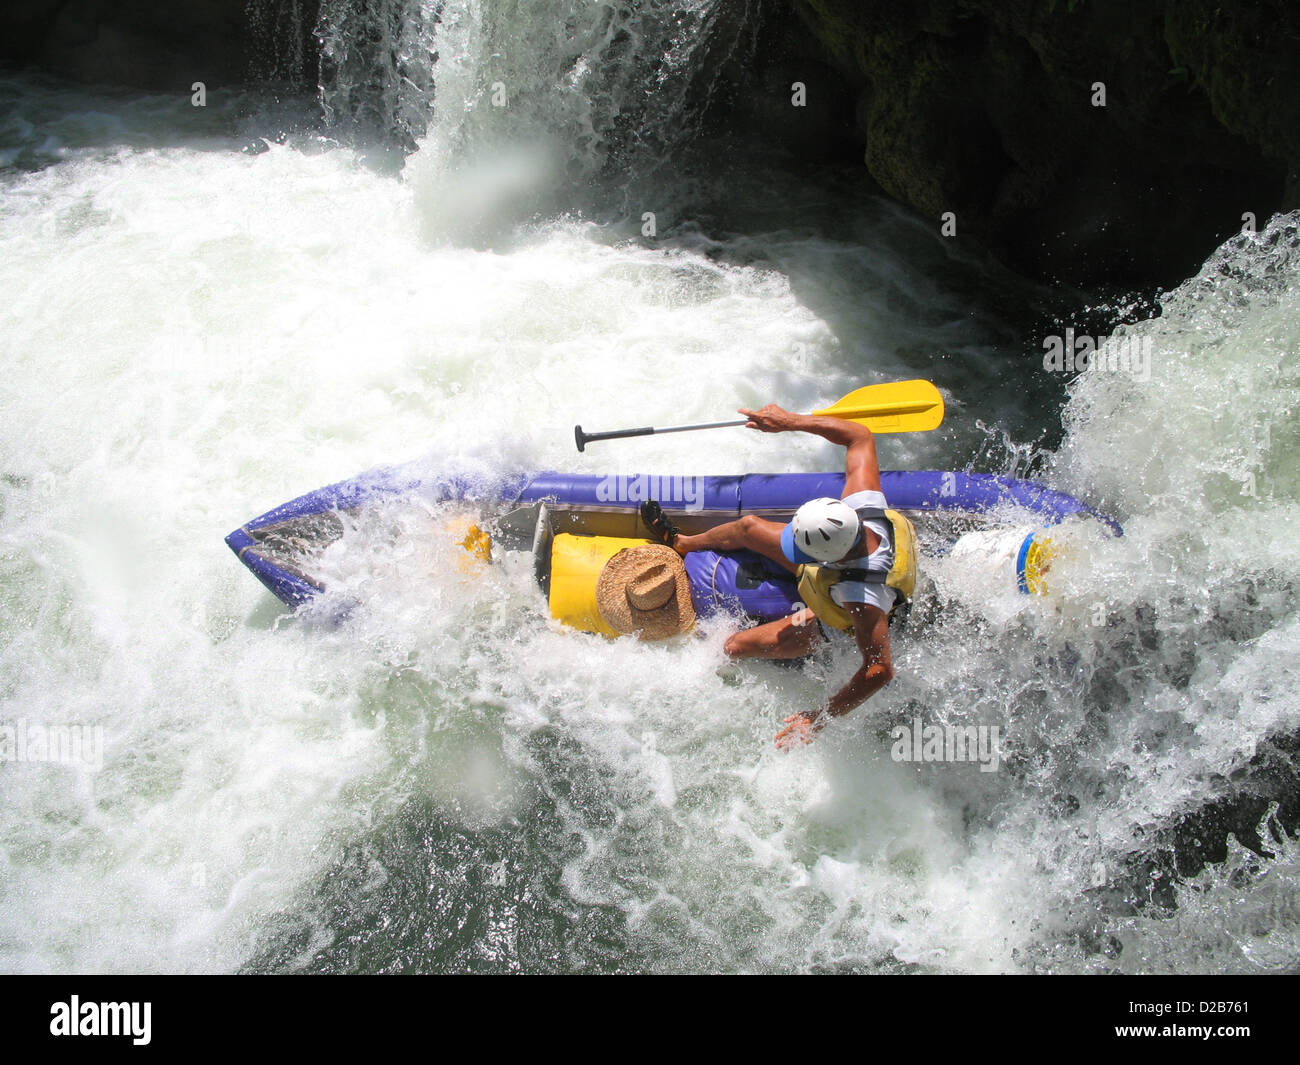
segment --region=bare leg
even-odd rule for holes
[[[770,521],[751,515],[747,515],[737,520],[725,523],[698,535],[678,534],[672,546],[679,554],[685,555],[693,551],[708,550],[723,552],[748,549],[780,564],[789,572],[795,572],[797,567],[787,559],[781,549],[780,538],[785,524]]]
[[[812,610],[805,608],[793,615],[737,632],[728,638],[723,650],[730,658],[791,659],[805,656],[816,650],[824,642]]]

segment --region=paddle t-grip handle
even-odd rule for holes
[[[652,427],[646,427],[594,433],[584,433],[580,425],[576,425],[574,432],[578,452],[584,452],[586,443],[594,441],[654,434],[657,430]]]

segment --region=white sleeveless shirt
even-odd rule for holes
[[[883,583],[875,584],[852,580],[841,580],[830,588],[831,599],[841,606],[857,603],[875,606],[887,614],[895,604],[895,590]],[[865,527],[878,535],[880,539],[878,547],[867,556],[853,559],[840,563],[828,564],[827,568],[834,570],[857,569],[888,573],[894,562],[894,549],[891,525],[887,518],[862,522]],[[878,491],[866,490],[846,496],[842,501],[852,509],[867,507],[885,509],[888,505],[884,494]]]

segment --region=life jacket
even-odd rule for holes
[[[824,565],[804,564],[797,569],[798,590],[804,604],[812,610],[820,621],[846,632],[853,631],[852,615],[835,601],[830,594],[833,585],[843,580],[854,580],[887,585],[895,591],[895,602],[889,613],[890,623],[897,616],[905,619],[915,589],[917,570],[916,540],[914,526],[908,518],[896,510],[871,507],[856,508],[859,521],[887,519],[891,525],[894,554],[894,563],[888,573],[864,569],[835,569]]]

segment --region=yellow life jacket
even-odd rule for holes
[[[863,507],[856,510],[860,520],[877,520],[887,518],[891,526],[895,561],[887,574],[860,569],[841,570],[814,564],[805,564],[798,567],[797,574],[799,595],[806,606],[812,609],[820,621],[848,633],[853,630],[852,616],[846,609],[834,601],[831,595],[832,586],[842,580],[860,580],[869,583],[882,583],[896,591],[895,603],[890,612],[891,622],[900,605],[909,604],[915,589],[917,570],[916,540],[914,526],[908,518],[896,510]]]

